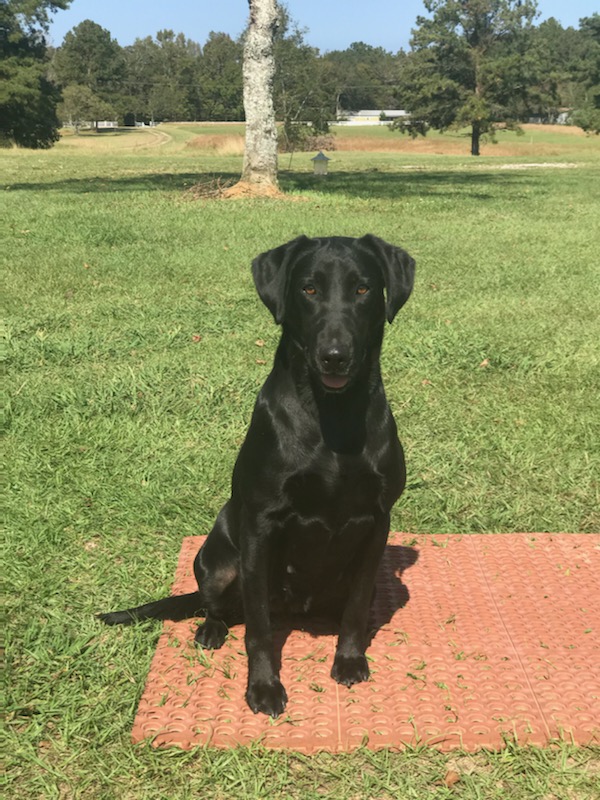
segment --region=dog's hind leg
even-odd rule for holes
[[[243,614],[238,576],[228,570],[223,570],[204,582],[202,589],[207,591],[206,615],[203,623],[199,625],[195,635],[195,643],[207,649],[218,649],[223,645],[227,637],[229,626],[243,621]]]
[[[227,526],[230,509],[226,505],[220,514],[211,533],[197,555],[194,564],[194,573],[205,602],[206,618],[198,628],[195,637],[196,644],[208,649],[216,649],[222,646],[227,636],[229,626],[243,620],[241,593],[239,583],[239,552],[233,543]]]

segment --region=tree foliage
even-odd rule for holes
[[[70,4],[72,0],[4,0],[3,4],[12,16],[18,19],[23,28],[29,31],[47,31],[52,14],[59,10],[65,10]]]
[[[110,32],[91,20],[84,20],[71,31],[67,33],[61,46],[55,53],[53,60],[54,75],[62,87],[74,84],[88,87],[94,94],[108,101],[116,95],[121,89],[125,65],[121,47],[116,40],[112,39]]]
[[[278,24],[274,39],[275,72],[273,90],[275,111],[277,119],[282,122],[279,132],[280,142],[284,150],[291,151],[306,148],[314,136],[328,132],[328,124],[332,117],[332,110],[328,95],[323,83],[323,63],[319,56],[319,51],[306,43],[304,39],[305,31],[299,28],[298,24],[291,20],[286,9],[280,7]]]
[[[357,111],[361,109],[379,109],[394,108],[396,104],[396,86],[398,74],[398,65],[401,61],[402,54],[396,56],[380,47],[374,47],[363,42],[353,42],[346,50],[329,52],[323,56],[325,71],[324,81],[333,91],[333,109],[339,116],[345,111]]]
[[[61,94],[48,77],[48,61],[44,33],[47,29],[50,16],[55,10],[67,8],[69,0],[57,0],[53,2],[35,2],[31,0],[6,0],[0,6],[0,145],[16,145],[33,148],[49,148],[58,138],[59,121],[56,112],[56,107]]]
[[[580,19],[579,28],[564,28],[553,18],[534,26],[535,0],[424,0],[428,16],[418,17],[409,52],[392,53],[364,42],[354,42],[346,49],[323,53],[308,44],[306,34],[280,7],[274,38],[275,73],[273,83],[273,101],[284,147],[290,150],[312,145],[311,134],[325,132],[330,121],[346,112],[367,109],[402,108],[412,113],[408,121],[399,121],[396,126],[416,136],[430,128],[471,127],[474,153],[482,136],[492,136],[497,125],[513,127],[530,118],[551,122],[569,113],[573,122],[591,132],[600,130],[600,14]],[[173,30],[163,30],[123,47],[99,24],[87,19],[68,33],[49,64],[44,36],[51,14],[69,5],[69,0],[0,0],[0,141],[34,147],[49,147],[57,139],[59,122],[56,112],[61,88],[66,99],[58,109],[65,120],[81,118],[81,108],[95,108],[94,115],[116,117],[127,124],[166,120],[243,120],[242,61],[244,34],[237,40],[222,32],[211,32],[203,45]]]
[[[133,70],[128,79],[133,92],[142,88],[141,118],[162,119],[202,119],[225,120],[242,118],[242,83],[241,66],[242,46],[231,39],[227,34],[211,33],[204,47],[180,34],[175,35],[172,31],[159,31],[154,40],[149,37],[143,40],[137,40],[127,53],[128,63]]]
[[[99,120],[112,119],[116,113],[113,107],[93,92],[87,85],[71,84],[63,90],[62,101],[58,111],[63,121],[69,121],[78,131],[83,122],[91,122],[96,125]]]
[[[528,109],[528,88],[536,83],[538,66],[528,47],[536,9],[535,0],[423,0],[430,17],[419,17],[411,41],[411,51],[401,73],[400,94],[404,107],[410,110],[411,117],[407,123],[398,123],[399,128],[422,132],[424,123],[442,131],[451,127],[471,126],[471,153],[478,156],[480,139],[483,134],[493,134],[498,122],[512,128]]]
[[[580,93],[578,99],[575,103],[572,121],[590,133],[600,134],[600,14],[595,12],[592,16],[581,19],[579,32],[582,43],[582,51],[579,64],[575,65],[571,76],[574,80],[575,85],[580,87]]]
[[[200,100],[198,117],[217,121],[226,120],[238,120],[243,118],[242,58],[243,54],[243,46],[241,41],[234,41],[228,34],[211,32],[203,48],[198,71],[198,85]]]
[[[428,129],[471,126],[473,151],[477,153],[482,135],[493,137],[497,125],[513,127],[532,116],[552,122],[563,109],[574,110],[578,122],[592,129],[598,91],[598,13],[580,21],[580,29],[564,28],[553,18],[535,26],[536,0],[424,0],[429,16],[418,17],[409,52],[394,53],[357,41],[345,49],[322,54],[306,42],[306,32],[280,7],[274,38],[275,73],[273,83],[273,99],[285,146],[293,150],[309,132],[326,132],[328,122],[350,110],[400,108],[412,111],[409,121],[400,121],[397,126],[415,135]],[[159,31],[155,36],[136,40],[132,45],[121,49],[106,30],[88,20],[69,33],[54,57],[55,73],[63,86],[84,84],[115,108],[121,121],[202,120],[243,120],[242,63],[244,35],[237,40],[222,32],[211,32],[203,45],[170,30]]]

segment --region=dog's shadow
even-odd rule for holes
[[[414,548],[400,545],[388,544],[385,549],[377,576],[375,592],[369,622],[369,645],[375,637],[380,629],[391,621],[397,611],[405,607],[410,599],[408,588],[402,581],[403,573],[417,562],[420,552]],[[281,668],[282,650],[288,638],[293,631],[300,630],[315,637],[339,634],[339,618],[298,616],[275,619],[273,635],[276,658]]]

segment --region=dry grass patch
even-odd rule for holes
[[[61,130],[61,138],[58,146],[62,149],[70,149],[84,154],[105,153],[114,153],[164,145],[171,141],[171,137],[167,132],[148,128],[122,128],[114,130],[109,130],[97,132],[89,130],[82,131],[78,134],[71,130],[65,129]]]
[[[526,131],[537,131],[547,133],[551,133],[571,135],[580,137],[584,137],[588,136],[584,130],[576,126],[568,125],[556,125],[527,123],[521,127]]]
[[[376,152],[452,156],[456,155],[463,156],[468,154],[470,150],[470,144],[467,139],[435,138],[429,138],[411,139],[398,134],[397,138],[390,135],[390,140],[378,140],[368,137],[349,137],[337,140],[337,151]],[[562,155],[565,151],[564,145],[538,142],[532,145],[521,137],[513,142],[501,142],[496,143],[482,142],[480,146],[481,155],[486,156],[514,157],[526,154],[531,150],[535,151],[536,156],[555,156]]]
[[[377,138],[366,135],[357,135],[340,137],[336,138],[336,150],[341,151],[370,152],[389,152],[449,155],[464,154],[466,142],[458,140],[447,140],[427,138],[414,139],[390,132],[389,138]]]
[[[470,149],[470,139],[468,134],[448,133],[441,135],[432,131],[427,136],[414,139],[398,132],[382,132],[380,128],[375,131],[354,134],[345,130],[336,134],[336,150],[341,151],[395,153],[401,153],[415,155],[436,155],[451,156],[468,154]],[[524,136],[499,130],[496,144],[483,139],[481,143],[481,154],[485,156],[515,157],[526,155],[535,152],[536,156],[558,156],[573,151],[573,138],[590,139],[581,128],[559,125],[526,124],[522,126]],[[540,141],[539,133],[550,136],[551,141]],[[560,137],[566,133],[565,139],[553,137]]]
[[[186,143],[186,148],[192,148],[211,152],[218,155],[225,156],[234,156],[243,155],[244,151],[244,137],[240,135],[224,135],[212,134],[210,135],[200,135],[196,136]]]

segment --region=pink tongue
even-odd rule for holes
[[[322,382],[327,388],[334,389],[339,389],[344,387],[348,382],[349,378],[346,376],[341,376],[322,374],[321,377]]]

